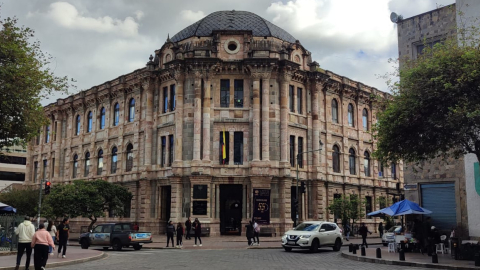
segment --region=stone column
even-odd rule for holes
[[[270,134],[269,130],[270,118],[269,113],[270,115],[270,103],[269,99],[270,91],[270,85],[269,83],[270,73],[264,73],[262,77],[262,91],[263,89],[262,98],[262,160],[269,161],[269,138]]]
[[[178,222],[182,222],[182,216],[183,210],[182,212],[183,200],[183,185],[182,178],[180,177],[172,177],[171,179],[170,177],[171,189],[171,195],[170,220],[174,221],[174,223]]]
[[[176,101],[175,124],[175,138],[174,157],[175,163],[174,167],[181,167],[182,162],[183,158],[182,159],[183,141],[183,106],[184,100],[183,95],[183,91],[184,75],[182,71],[177,70],[174,75],[176,82],[176,93],[177,97]]]
[[[253,141],[253,161],[260,161],[260,90],[259,92],[260,84],[260,75],[257,73],[252,73],[253,85]]]
[[[203,103],[203,137],[204,139],[202,143],[203,143],[203,160],[209,162],[210,160],[210,144],[211,140],[210,131],[210,108],[211,104],[210,100],[211,96],[211,75],[206,74],[208,75],[205,78],[205,89]]]
[[[319,89],[314,81],[313,83],[310,83],[311,88],[310,90],[312,94],[312,122],[313,135],[312,150],[317,150],[320,146],[319,142],[320,138],[319,121],[319,99],[318,101]],[[320,155],[319,151],[312,151],[313,170],[317,172],[317,168],[319,165],[319,159]]]
[[[200,147],[202,127],[201,94],[201,80],[202,76],[201,72],[197,71],[195,72],[194,91],[195,95],[194,102],[194,136],[193,161],[200,161]]]
[[[152,164],[152,153],[153,131],[153,127],[152,129],[153,123],[153,95],[155,84],[152,79],[146,79],[143,83],[142,87],[145,92],[146,98],[146,119],[144,128],[145,132],[145,157],[144,163],[147,167]]]
[[[285,71],[280,74],[281,86],[280,109],[280,140],[281,140],[280,144],[281,150],[280,161],[283,165],[288,164],[288,115],[289,111],[288,104],[288,93],[289,85],[292,75],[292,73],[288,71]]]

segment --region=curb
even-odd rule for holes
[[[457,266],[442,264],[425,263],[411,262],[391,260],[380,259],[374,258],[364,257],[353,255],[343,252],[342,253],[342,257],[352,260],[357,261],[363,262],[374,263],[389,265],[395,265],[415,267],[430,268],[444,269],[453,270],[465,270],[480,269],[477,267],[461,266]]]
[[[7,251],[3,252],[0,252],[0,258],[1,256],[5,256],[16,255],[17,253],[17,251]]]
[[[61,262],[49,263],[47,261],[47,267],[50,268],[58,267],[60,266],[73,265],[77,264],[91,261],[98,260],[108,257],[108,255],[104,252],[102,252],[98,255],[97,255],[80,259],[73,260]],[[0,267],[0,270],[14,270],[16,266],[10,266],[8,267]],[[19,269],[23,269],[26,267],[21,265]],[[30,265],[33,266],[33,264]]]

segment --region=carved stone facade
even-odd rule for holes
[[[163,232],[167,221],[185,221],[186,217],[198,218],[215,235],[234,232],[245,225],[253,214],[253,189],[271,189],[270,224],[264,227],[275,227],[277,234],[292,228],[291,201],[296,195],[296,154],[311,151],[302,155],[298,178],[305,184],[306,189],[300,200],[300,220],[334,220],[327,208],[335,194],[358,194],[363,198],[370,198],[373,210],[379,209],[378,197],[387,197],[403,179],[402,165],[393,175],[387,165],[379,177],[379,163],[370,157],[376,145],[371,134],[377,109],[373,103],[373,95],[388,98],[387,94],[329,71],[321,70],[317,62],[312,62],[310,53],[298,41],[290,42],[292,36],[251,13],[231,11],[226,18],[241,29],[212,30],[204,36],[188,32],[189,27],[167,41],[151,58],[145,67],[47,106],[45,110],[52,120],[51,129],[55,135],[50,143],[30,143],[26,181],[33,185],[33,163],[48,160],[47,174],[54,185],[70,182],[75,179],[101,179],[127,186],[134,193],[130,217],[121,219],[137,221],[142,229]],[[259,26],[247,29],[240,23],[245,16],[252,22],[263,22],[270,30],[270,36],[257,36]],[[195,26],[205,33],[210,14]],[[354,171],[349,171],[349,149],[354,149]],[[364,219],[370,225],[381,220]],[[102,154],[102,169],[99,169],[100,150]],[[332,107],[332,101],[338,105],[336,111]]]

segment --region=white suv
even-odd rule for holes
[[[287,231],[285,235],[282,238],[282,245],[287,252],[290,252],[293,248],[308,249],[313,252],[317,252],[320,247],[332,247],[334,251],[339,251],[343,243],[342,231],[335,223],[319,221],[305,221],[292,230]]]

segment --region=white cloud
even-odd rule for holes
[[[48,13],[48,16],[65,28],[99,32],[100,33],[113,33],[128,37],[135,37],[138,33],[138,23],[131,17],[126,17],[123,21],[119,19],[115,19],[109,16],[95,18],[84,16],[78,12],[77,8],[71,4],[66,2],[55,2],[50,5],[50,9]],[[137,12],[137,18],[143,16],[143,12]]]
[[[194,23],[199,20],[205,17],[206,16],[203,11],[197,11],[197,12],[190,10],[182,10],[180,13],[182,20],[188,22],[189,24]]]
[[[144,16],[144,12],[140,10],[136,10],[138,11],[135,11],[135,15],[137,19],[137,20],[141,20]]]

